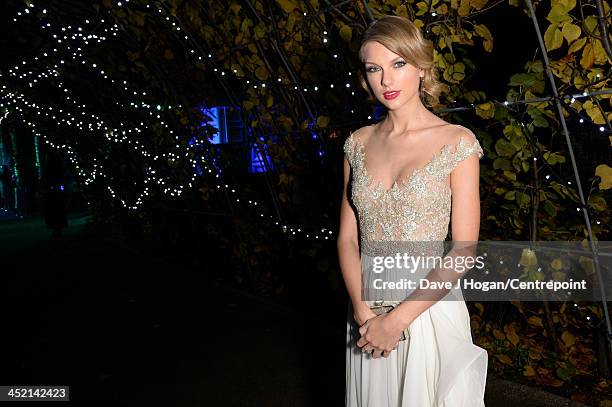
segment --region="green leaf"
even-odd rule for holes
[[[567,40],[568,44],[570,44],[580,37],[581,33],[581,29],[580,27],[569,22],[565,22],[563,25],[562,30],[563,36]]]
[[[606,201],[603,197],[599,196],[593,196],[589,201],[589,205],[594,209],[599,212],[603,211],[607,209],[607,203]]]
[[[573,370],[567,368],[563,368],[559,367],[561,368],[557,368],[556,372],[558,377],[564,381],[570,381],[574,374]]]
[[[526,140],[522,133],[522,132],[518,125],[512,124],[504,126],[503,133],[509,141],[511,141],[519,150],[526,144]]]
[[[479,10],[480,10],[487,5],[488,1],[486,0],[470,0],[470,4],[474,9]],[[435,5],[435,2],[434,3]]]
[[[562,155],[558,153],[554,153],[546,152],[543,156],[548,164],[553,165],[560,163],[564,163],[566,158]]]
[[[524,161],[521,161],[521,167],[524,173],[525,173],[529,172],[530,168],[528,162]]]
[[[576,5],[576,0],[552,0],[551,4],[552,4],[551,10],[546,18],[550,21],[554,23],[558,22],[569,21],[572,19],[568,14]]]
[[[546,200],[543,205],[544,211],[552,217],[558,216],[557,215],[557,210],[555,206],[551,201],[547,200]]]
[[[494,117],[495,112],[495,108],[493,103],[491,102],[485,102],[487,103],[478,104],[476,107],[476,114],[481,117],[487,119],[485,118],[490,118]]]
[[[605,164],[601,164],[596,167],[595,175],[601,178],[599,185],[599,190],[604,190],[612,188],[612,168]]]
[[[266,28],[263,23],[260,23],[255,26],[254,31],[255,37],[258,39],[265,37],[266,33]]]
[[[491,40],[493,39],[490,31],[486,25],[482,24],[475,24],[474,27],[476,34],[481,37],[485,39]]]
[[[292,32],[294,31],[294,27],[297,21],[297,17],[295,13],[290,13],[286,21],[286,24],[285,28],[288,32]]]
[[[606,122],[604,118],[601,110],[598,105],[594,104],[589,100],[583,104],[584,111],[585,109],[587,113],[594,123],[599,124],[605,124]]]
[[[438,15],[443,15],[447,14],[449,10],[447,9],[449,8],[447,3],[443,3],[435,9],[435,10]],[[486,3],[487,0],[482,0]]]
[[[256,77],[261,80],[266,80],[268,77],[268,72],[265,67],[261,66],[255,70]]]
[[[592,15],[589,15],[589,16],[585,18],[584,23],[587,31],[596,35],[598,35],[598,21],[596,17]]]
[[[563,35],[561,31],[557,28],[558,24],[554,23],[549,26],[544,35],[545,45],[548,51],[552,51],[561,47],[563,43]]]
[[[511,171],[504,171],[503,173],[506,178],[512,181],[516,181],[516,173]]]
[[[515,199],[516,191],[509,191],[504,195],[504,199],[512,201],[516,200]]]
[[[429,5],[426,3],[422,1],[421,1],[416,4],[417,8],[417,10],[416,15],[419,16],[423,15],[428,12],[429,8]]]
[[[458,14],[461,16],[467,16],[470,12],[471,8],[470,1],[468,0],[460,0],[460,5],[458,9]]]
[[[556,27],[560,23],[568,21],[571,21],[571,17],[569,15],[567,10],[563,6],[557,5],[552,7],[549,13],[546,18],[546,19],[552,23],[552,25]]]
[[[534,126],[539,127],[545,128],[548,127],[548,122],[543,114],[543,109],[539,108],[529,107],[527,110],[527,112],[531,117],[533,121]]]
[[[456,62],[449,66],[444,72],[444,78],[450,82],[457,83],[465,78],[465,65],[461,62]]]
[[[568,50],[568,54],[570,54],[579,51],[585,44],[587,40],[586,36],[585,38],[581,38],[571,44]]]
[[[493,163],[493,168],[495,169],[508,170],[508,171],[512,169],[511,161],[505,158],[496,158]]]
[[[543,60],[539,59],[535,61],[528,61],[525,66],[528,71],[536,73],[540,73],[544,71]]]
[[[500,156],[505,157],[509,157],[513,156],[516,152],[517,150],[515,146],[511,143],[505,140],[501,139],[499,139],[495,144],[495,150]]]
[[[598,40],[593,42],[594,56],[594,61],[596,64],[600,64],[602,65],[606,63],[607,59],[607,55],[605,50],[602,45],[601,41]]]
[[[582,56],[580,60],[580,64],[583,68],[588,69],[593,65],[595,58],[595,54],[594,49],[591,42],[590,42],[584,46]]]
[[[330,117],[328,116],[319,116],[317,119],[317,126],[323,128],[328,126],[330,119]]]
[[[531,87],[538,80],[535,74],[528,73],[518,73],[511,76],[509,86],[520,86]]]
[[[527,88],[527,89],[531,89],[535,92],[542,92],[544,89],[544,83],[542,79],[540,79],[542,73],[521,73],[512,75],[510,81],[509,86],[523,86]]]
[[[483,24],[478,24],[474,26],[476,34],[483,38],[485,40],[483,43],[484,47],[486,51],[490,52],[492,51],[493,43],[493,38],[491,33],[489,29]]]
[[[552,0],[552,3],[553,7],[559,5],[563,7],[565,11],[569,13],[572,10],[576,7],[576,0]]]
[[[531,202],[531,198],[527,194],[523,192],[517,191],[516,194],[516,203],[521,207],[525,207],[529,205],[529,202]]]
[[[342,39],[346,42],[350,42],[352,38],[352,28],[349,26],[345,24],[343,24],[341,28],[339,33]]]
[[[395,9],[395,15],[403,17],[409,17],[409,15],[406,6],[406,5],[401,4],[403,5],[401,5]]]
[[[505,194],[506,191],[507,193],[507,189],[503,188],[497,187],[494,192],[496,193],[494,194],[500,195]]]
[[[291,0],[276,0],[276,2],[285,12],[289,14],[293,12],[294,9],[298,7],[296,2],[295,2]]]

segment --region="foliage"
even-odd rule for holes
[[[597,370],[597,326],[595,321],[602,317],[601,308],[595,304],[585,304],[559,303],[553,313],[554,323],[559,327],[561,334],[558,339],[558,353],[546,345],[550,340],[545,324],[544,309],[536,304],[513,301],[514,311],[500,319],[486,315],[487,307],[481,303],[475,303],[471,321],[477,344],[487,349],[490,355],[490,370],[496,374],[535,386],[554,389],[562,395],[586,403],[609,396],[612,380],[598,377]]]
[[[470,84],[478,69],[474,56],[491,55],[495,46],[494,28],[484,17],[498,7],[518,7],[526,13],[525,20],[515,23],[531,27],[527,6],[514,0],[505,3],[483,0],[379,1],[354,2],[335,7],[317,0],[235,1],[170,0],[150,2],[131,0],[126,8],[105,0],[69,15],[56,4],[48,7],[64,26],[77,17],[111,15],[120,27],[121,40],[90,55],[112,76],[147,92],[146,101],[164,106],[163,114],[174,133],[156,124],[141,140],[156,153],[167,153],[177,143],[185,148],[192,136],[204,142],[207,160],[229,170],[223,175],[234,184],[255,185],[260,179],[242,175],[244,150],[218,149],[206,142],[215,130],[201,125],[200,105],[230,104],[242,110],[249,143],[267,147],[274,167],[259,186],[245,191],[274,208],[288,224],[315,225],[335,223],[340,190],[342,133],[363,123],[355,118],[371,114],[360,89],[338,86],[358,71],[357,51],[371,12],[375,18],[388,13],[409,17],[433,42],[443,90],[437,111],[446,112],[456,105],[474,106],[475,119],[469,120],[487,154],[482,163],[482,238],[496,240],[586,240],[587,233],[571,162],[554,99],[530,102],[553,94],[542,56],[525,62],[523,71],[511,75],[504,100],[518,104],[501,104]],[[481,307],[472,320],[478,343],[489,350],[495,370],[541,386],[578,388],[596,376],[592,337],[585,329],[583,316],[563,304],[550,315],[538,304],[515,304],[518,310],[510,324],[490,321]],[[610,127],[612,94],[570,98],[583,92],[610,91],[610,56],[606,53],[595,10],[587,4],[577,7],[575,0],[535,1],[542,28],[551,70],[561,97],[574,148],[588,135],[575,121],[580,113],[597,125]],[[242,260],[250,272],[238,278],[261,291],[287,292],[289,281],[298,281],[292,271],[318,270],[331,285],[340,287],[334,251],[320,242],[290,241],[267,232],[274,225],[251,221],[254,214],[215,189],[216,179],[204,178],[193,183],[196,193],[185,209],[227,213],[229,228],[210,223],[210,236],[217,236],[229,253]],[[612,169],[608,164],[611,137],[595,162],[587,162],[585,148],[575,149],[591,221],[594,239],[609,240],[612,221],[607,203],[612,187]],[[121,196],[133,196],[134,183],[142,180],[141,168],[149,163],[105,137],[98,137],[87,144],[74,133],[54,131],[54,122],[42,124],[56,140],[76,145],[83,156],[100,158],[118,180],[130,180],[118,186]],[[130,103],[130,96],[94,79],[74,61],[70,78],[79,97],[113,124],[143,121],[141,114],[116,108],[114,102]],[[155,162],[156,170],[171,183],[188,180],[191,172],[186,160]],[[147,235],[155,230],[179,232],[144,210],[139,218]],[[600,325],[602,314],[597,303],[584,308],[593,319],[590,328]],[[157,187],[150,199],[162,209],[172,205]],[[442,113],[450,121],[467,123],[465,113]],[[557,330],[556,352],[543,346]],[[125,222],[125,216],[100,216],[101,221]],[[610,6],[603,1],[605,25],[611,23]],[[611,383],[599,380],[592,391],[605,391]],[[602,150],[601,138],[592,137],[598,144],[591,153]],[[281,279],[270,270],[282,268],[285,274]],[[111,213],[121,211],[110,204],[104,207]],[[37,29],[28,34],[41,41]],[[51,102],[63,107],[63,100]]]

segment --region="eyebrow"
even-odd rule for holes
[[[404,58],[400,56],[395,58],[390,62],[394,62],[398,60],[399,59],[404,59]],[[374,62],[366,61],[365,61],[364,64],[371,63],[369,64],[379,65],[375,63]]]

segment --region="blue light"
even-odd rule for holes
[[[266,164],[267,161],[268,166],[272,167],[272,163],[269,156],[268,147],[265,143],[261,146],[254,144],[251,146],[250,173],[261,173],[267,171]],[[262,136],[259,138],[263,140]]]
[[[59,188],[61,191],[64,191],[64,186],[62,185],[60,185]]]
[[[274,167],[273,163],[270,157],[269,148],[268,143],[273,142],[273,137],[269,137],[268,142],[263,135],[260,134],[256,136],[259,141],[258,143],[253,143],[250,147],[250,164],[249,173],[261,173],[265,172],[269,169],[273,169]]]
[[[203,126],[207,124],[217,129],[217,133],[214,134],[211,140],[211,144],[219,144],[222,142],[221,139],[220,127],[219,118],[219,113],[220,107],[213,107],[209,108],[203,107],[201,110],[203,114],[209,117],[209,120],[202,123]]]

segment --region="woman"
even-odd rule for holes
[[[364,249],[375,243],[420,242],[444,242],[451,224],[453,242],[478,242],[480,210],[479,183],[479,160],[483,152],[473,133],[465,127],[447,123],[428,110],[425,104],[435,104],[441,85],[436,81],[432,45],[409,19],[396,16],[386,16],[368,27],[358,55],[363,64],[362,84],[369,94],[387,107],[388,115],[378,123],[361,128],[351,134],[344,144],[344,189],[341,207],[338,253],[342,274],[350,299],[347,318],[346,381],[346,406],[373,407],[439,407],[483,406],[487,367],[487,352],[472,343],[469,314],[464,301],[413,300],[376,302],[363,297],[362,264],[365,254]]]

